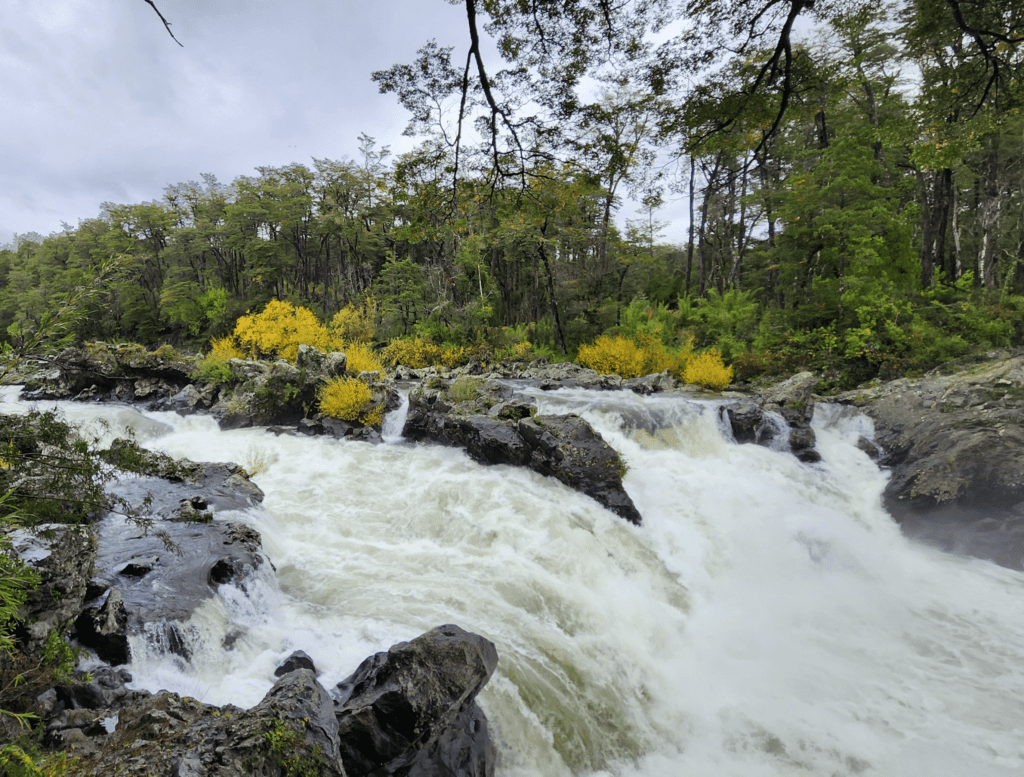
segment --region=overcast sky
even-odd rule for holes
[[[156,0],[183,48],[170,39],[153,10],[142,0],[5,0],[0,50],[0,246],[17,233],[50,233],[99,215],[101,202],[134,203],[161,198],[165,186],[214,173],[224,184],[261,166],[358,156],[358,135],[364,132],[396,151],[409,150],[415,141],[400,136],[408,117],[392,95],[379,95],[369,73],[399,62],[412,62],[417,49],[432,37],[465,52],[467,38],[463,8],[438,0]],[[678,243],[685,226],[678,219],[665,237]],[[657,217],[671,220],[674,214],[669,207]]]

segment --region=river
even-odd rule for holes
[[[249,706],[259,701],[274,681],[273,670],[292,650],[302,649],[316,661],[326,687],[349,675],[364,657],[447,622],[491,638],[499,652],[499,669],[480,697],[501,753],[501,777],[588,775],[682,777],[1021,775],[1024,764],[1024,574],[983,561],[949,555],[905,539],[880,504],[886,475],[855,445],[871,422],[844,409],[818,405],[814,423],[822,463],[805,465],[786,452],[731,442],[712,400],[564,390],[534,394],[542,413],[578,411],[620,452],[629,469],[623,482],[645,521],[637,528],[556,481],[519,468],[479,466],[459,450],[404,442],[394,430],[383,445],[267,433],[262,428],[221,432],[211,417],[139,412],[124,406],[57,403],[70,421],[106,420],[105,438],[131,426],[144,446],[197,460],[235,461],[258,473],[253,479],[267,493],[262,508],[219,515],[257,528],[277,572],[241,591],[228,585],[186,625],[196,653],[188,663],[137,638],[131,670],[137,687],[171,690],[213,703]]]

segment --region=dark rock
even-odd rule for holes
[[[93,589],[108,588],[107,607],[113,601],[120,602],[126,613],[116,632],[116,640],[97,625],[98,612],[87,611],[76,623],[77,636],[82,643],[95,649],[109,663],[125,663],[129,635],[145,634],[147,639],[158,641],[164,649],[182,656],[189,656],[192,650],[177,624],[186,621],[197,607],[214,595],[218,586],[231,583],[244,588],[264,565],[258,532],[241,524],[217,521],[204,523],[163,521],[157,530],[145,531],[117,516],[107,516],[97,526],[100,547],[96,560]],[[162,500],[159,494],[153,504],[159,510]],[[178,488],[191,489],[189,483]]]
[[[767,410],[777,412],[786,420],[791,429],[788,442],[791,450],[801,461],[812,463],[820,460],[820,455],[814,450],[815,442],[815,435],[810,425],[814,410],[813,390],[818,380],[811,372],[802,372],[775,386],[762,396],[763,407]]]
[[[214,386],[207,386],[204,391],[193,384],[189,384],[165,401],[159,404],[160,409],[177,412],[182,415],[189,415],[210,407],[213,403]]]
[[[619,516],[639,525],[641,517],[622,485],[624,466],[619,456],[584,419],[574,415],[531,418],[534,406],[513,397],[511,387],[496,381],[463,376],[450,384],[443,382],[411,391],[403,437],[412,440],[427,440],[463,448],[480,463],[526,466],[543,475],[550,476],[591,497]],[[497,407],[496,417],[490,414]],[[565,369],[570,375],[576,370]]]
[[[355,425],[343,420],[331,418],[324,418],[321,423],[325,434],[329,434],[336,438],[342,438],[347,436],[351,436],[357,427]]]
[[[28,529],[19,529],[9,535],[14,551],[40,576],[40,584],[32,589],[18,614],[22,625],[18,631],[23,651],[34,656],[40,654],[51,631],[60,631],[78,615],[85,601],[97,553],[95,535],[90,527],[59,524],[45,524]]]
[[[130,659],[128,636],[128,613],[119,590],[111,588],[102,606],[85,610],[75,622],[76,637],[80,643],[95,650],[100,659],[113,666],[126,664]]]
[[[532,449],[528,464],[534,471],[554,477],[565,484],[593,498],[613,512],[637,525],[641,524],[641,516],[622,486],[622,478],[625,468],[617,452],[581,417],[571,414],[562,416],[539,416],[520,420],[516,428]]]
[[[916,380],[900,379],[873,388],[848,392],[837,399],[857,406],[875,422],[876,440],[884,452],[882,463],[894,469],[885,491],[886,506],[896,515],[951,503],[966,507],[991,507],[1007,509],[1024,500],[1024,469],[1019,465],[1024,448],[1024,356],[1018,355],[971,367],[970,371],[951,374],[933,374]]]
[[[435,629],[407,643],[401,643],[364,661],[354,674],[337,685],[336,704],[341,755],[349,777],[362,775],[453,774],[493,774],[494,754],[481,711],[473,703],[476,695],[493,673],[498,661],[493,643],[450,624]]]
[[[317,436],[327,433],[321,420],[304,418],[299,421],[297,429],[300,434],[304,434],[310,436]]]
[[[195,359],[178,356],[172,349],[165,348],[149,351],[138,345],[111,345],[103,343],[92,343],[84,346],[64,349],[54,359],[55,371],[42,372],[26,383],[26,389],[36,397],[90,399],[110,398],[120,401],[138,401],[170,398],[190,383],[189,374]]]
[[[647,395],[674,390],[678,386],[677,382],[671,375],[668,370],[664,372],[631,379],[623,381],[622,388],[627,388],[640,395]]]
[[[774,422],[770,415],[766,414],[763,407],[758,403],[749,399],[745,399],[722,406],[721,412],[729,424],[736,442],[742,444],[751,443],[771,447],[785,426]]]
[[[279,677],[301,668],[308,669],[316,674],[317,672],[314,662],[306,653],[300,650],[292,653],[274,672],[275,676]]]
[[[810,463],[820,461],[820,455],[815,449],[816,440],[814,432],[810,425],[814,410],[814,400],[812,392],[817,380],[812,373],[803,372],[773,387],[756,399],[744,398],[730,401],[722,407],[723,419],[727,421],[737,442],[743,444],[752,443],[775,449],[781,443],[803,462]]]
[[[154,775],[202,775],[206,777],[280,777],[287,774],[317,774],[326,777],[345,777],[338,750],[338,726],[331,698],[309,670],[300,668],[281,677],[257,706],[246,711],[230,706],[219,708],[165,692],[130,702],[120,709],[117,727],[97,756],[80,765],[76,774],[102,777],[115,773],[135,777]]]

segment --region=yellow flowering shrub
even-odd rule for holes
[[[533,356],[533,345],[528,341],[522,341],[515,344],[512,349],[515,358],[526,360]]]
[[[277,300],[271,300],[260,314],[241,316],[236,323],[233,337],[251,358],[265,356],[282,358],[294,363],[299,345],[308,344],[322,351],[329,346],[331,338],[327,329],[308,308]]]
[[[235,343],[232,337],[223,337],[211,340],[210,351],[207,358],[211,358],[223,362],[229,362],[231,358],[245,359],[245,354]]]
[[[420,369],[436,363],[440,360],[442,349],[430,342],[417,337],[413,339],[392,339],[383,350],[382,355],[385,361],[393,367],[401,365],[414,369]]]
[[[620,336],[610,337],[603,335],[597,338],[593,344],[580,346],[577,358],[578,363],[603,374],[617,374],[624,378],[640,377],[645,374],[646,355],[633,340]]]
[[[471,347],[459,346],[444,346],[442,350],[440,362],[443,366],[450,369],[466,364],[475,353],[476,349]]]
[[[326,416],[347,421],[359,422],[369,425],[378,425],[383,419],[383,407],[371,408],[372,394],[368,384],[354,378],[335,378],[328,381],[320,391],[319,400],[320,412]]]
[[[692,357],[687,362],[683,375],[684,382],[699,385],[716,390],[721,390],[725,388],[733,381],[733,367],[724,365],[720,352],[716,347],[709,350]]]
[[[584,345],[579,348],[577,360],[581,365],[589,367],[603,374],[617,374],[624,378],[630,378],[668,371],[679,381],[718,390],[725,389],[733,380],[733,368],[724,364],[719,350],[714,348],[697,355],[692,354],[693,338],[688,338],[681,348],[674,352],[666,348],[657,333],[639,332],[635,340],[621,336],[599,336],[592,345]]]
[[[383,373],[385,367],[368,345],[356,344],[350,344],[337,349],[344,351],[347,357],[347,370],[350,374],[356,376],[363,371],[377,371]]]

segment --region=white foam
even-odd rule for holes
[[[871,430],[860,417],[825,408],[815,415],[821,464],[804,465],[787,453],[726,440],[713,402],[623,393],[561,392],[545,396],[542,412],[580,411],[621,452],[628,467],[624,483],[645,520],[635,528],[564,485],[519,468],[478,466],[459,450],[425,445],[378,445],[241,430],[220,433],[210,418],[148,414],[174,430],[146,442],[175,455],[242,462],[253,445],[262,450],[268,469],[255,480],[267,494],[264,507],[241,515],[263,535],[265,548],[278,570],[277,581],[250,596],[224,589],[192,622],[197,657],[188,663],[153,655],[137,659],[130,670],[145,687],[168,687],[218,703],[253,704],[269,689],[276,664],[297,648],[311,654],[328,685],[345,677],[365,656],[449,621],[496,641],[501,663],[481,697],[502,750],[501,775],[935,775],[1012,775],[1024,771],[1024,575],[986,563],[948,556],[906,541],[880,506],[885,477],[855,443]]]

